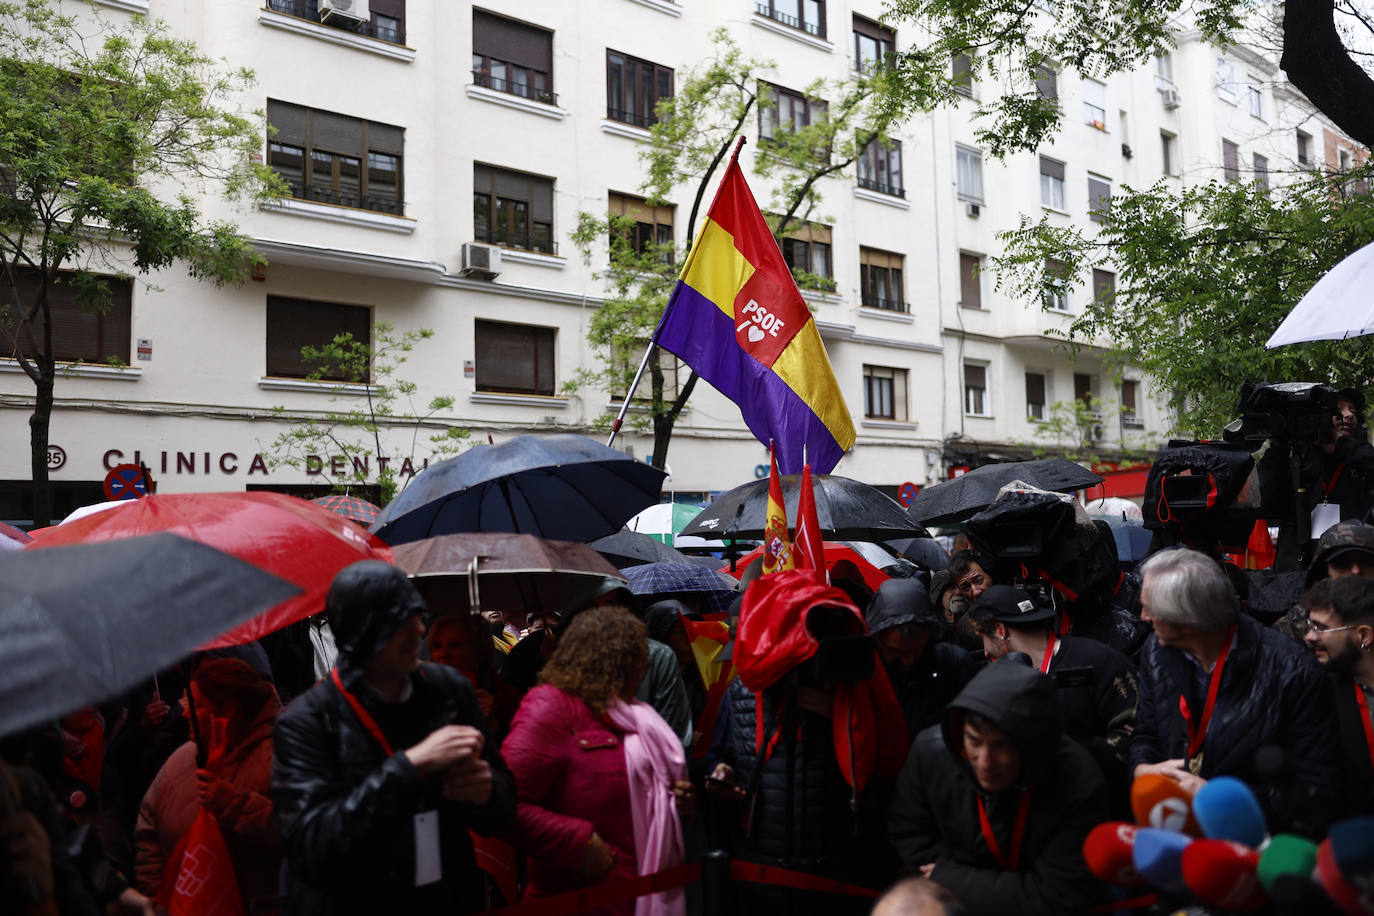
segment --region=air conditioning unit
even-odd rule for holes
[[[981,205],[974,203],[966,203],[966,213],[969,218],[979,218],[981,211]]]
[[[1104,428],[1100,425],[1094,425],[1088,431],[1090,441],[1099,442],[1104,439]]]
[[[371,17],[369,6],[369,0],[318,0],[318,10],[322,22],[329,22],[335,19],[351,23],[364,23],[370,21]]]
[[[1169,87],[1160,90],[1164,107],[1170,111],[1179,107],[1181,103],[1181,99],[1179,91],[1173,87]]]
[[[494,246],[475,243],[465,243],[462,247],[462,265],[459,276],[489,280],[496,278],[501,273],[501,250]]]

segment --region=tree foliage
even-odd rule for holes
[[[283,185],[254,155],[261,151],[264,117],[241,112],[235,97],[253,82],[250,71],[231,71],[200,52],[192,42],[174,37],[164,24],[136,16],[126,25],[115,26],[93,14],[83,20],[63,14],[48,0],[0,1],[0,262],[0,352],[14,359],[35,384],[35,410],[30,422],[35,524],[49,523],[50,505],[46,454],[56,372],[49,298],[62,270],[82,305],[95,310],[109,306],[108,276],[150,272],[181,262],[195,278],[221,285],[246,280],[256,256],[249,241],[228,223],[205,219],[193,194],[215,189],[231,199],[253,204],[280,195]]]
[[[1297,302],[1335,263],[1374,240],[1374,203],[1359,176],[1338,181],[1316,174],[1273,192],[1256,183],[1214,182],[1174,192],[1162,182],[1142,191],[1124,187],[1112,198],[1110,216],[1099,229],[1054,226],[1047,217],[1035,222],[1024,217],[1019,228],[1001,235],[1007,249],[994,259],[999,285],[1027,303],[1042,303],[1045,292],[1062,281],[1046,273],[1047,258],[1063,262],[1056,270],[1073,283],[1086,283],[1094,268],[1115,273],[1115,293],[1090,300],[1072,323],[1066,337],[1072,347],[1108,340],[1114,345],[1103,354],[1109,362],[1135,364],[1150,374],[1156,393],[1177,413],[1174,432],[1212,437],[1235,415],[1240,387],[1245,380],[1312,380],[1347,385],[1367,382],[1374,344],[1370,337],[1297,344],[1266,351],[1265,342]]]
[[[356,340],[350,332],[341,333],[323,347],[302,347],[302,360],[314,366],[307,380],[338,382],[331,402],[341,406],[318,417],[304,419],[277,437],[270,447],[269,465],[274,468],[285,466],[320,473],[327,456],[345,459],[345,475],[334,483],[336,491],[348,492],[351,487],[376,485],[382,504],[389,502],[401,488],[398,471],[416,461],[456,454],[469,436],[468,430],[435,422],[436,415],[455,406],[452,396],[436,396],[419,409],[414,400],[419,386],[395,375],[417,343],[435,335],[430,329],[397,332],[393,324],[380,321],[373,326],[374,344]],[[409,446],[399,455],[388,445],[398,433],[409,438]],[[421,432],[432,429],[425,439],[423,456],[418,455]],[[273,413],[280,418],[288,415],[284,406],[273,407]],[[320,468],[311,468],[311,458],[321,461]]]

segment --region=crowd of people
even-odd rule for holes
[[[208,887],[242,914],[461,913],[604,889],[697,860],[708,849],[775,870],[776,880],[734,880],[729,891],[737,913],[1053,914],[1206,907],[1304,913],[1371,912],[1367,890],[1353,904],[1305,872],[1292,892],[1211,901],[1186,880],[1159,878],[1127,849],[1124,870],[1104,869],[1094,838],[1105,824],[1175,832],[1174,851],[1220,836],[1200,800],[1234,784],[1263,826],[1248,856],[1282,835],[1318,844],[1342,824],[1363,824],[1365,847],[1343,851],[1342,865],[1368,883],[1373,851],[1374,787],[1374,526],[1348,519],[1321,533],[1295,610],[1265,617],[1237,590],[1235,570],[1213,553],[1181,546],[1156,551],[1137,569],[1112,568],[1098,599],[1022,562],[1017,576],[975,536],[941,569],[883,581],[876,591],[846,570],[744,571],[714,683],[692,645],[698,612],[680,600],[642,600],[614,582],[583,604],[516,630],[508,614],[430,605],[397,567],[371,560],[341,570],[319,615],[252,644],[199,653],[131,692],[0,743],[0,912],[32,914],[202,912]],[[693,881],[628,898],[587,897],[579,911],[642,915],[706,912],[700,885]],[[1183,801],[1179,820],[1167,825],[1139,803],[1143,785]],[[202,837],[210,821],[227,852],[217,871]],[[1079,520],[1087,556],[1102,534]],[[825,889],[788,879],[799,874],[829,880]]]

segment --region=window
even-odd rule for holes
[[[404,129],[271,100],[268,101],[268,122],[275,130],[268,140],[268,165],[285,180],[294,198],[391,214],[403,213],[402,157]]]
[[[828,104],[825,100],[810,99],[799,93],[769,83],[767,87],[771,98],[759,106],[759,121],[760,145],[777,141],[779,133],[798,130],[821,122],[828,116]],[[818,159],[828,160],[828,150],[818,150]]]
[[[855,69],[865,73],[870,73],[876,70],[890,65],[890,57],[895,51],[895,31],[871,20],[855,14],[853,18],[854,60]]]
[[[967,308],[982,309],[981,294],[981,256],[974,254],[961,253],[959,257],[960,277],[960,305]]]
[[[857,172],[859,185],[866,189],[897,197],[904,197],[901,169],[901,143],[897,140],[883,141],[875,137],[866,144],[858,157]]]
[[[1025,376],[1027,418],[1034,421],[1044,421],[1046,417],[1046,377],[1043,373],[1026,371]]]
[[[907,403],[907,379],[908,373],[906,369],[864,365],[865,394],[864,399],[865,416],[869,418],[897,421],[904,421],[908,420]]]
[[[1116,275],[1110,271],[1099,269],[1092,269],[1092,280],[1093,298],[1095,302],[1109,304],[1114,300]]]
[[[268,295],[266,306],[266,374],[273,377],[304,378],[321,367],[317,361],[305,361],[301,352],[303,347],[321,348],[333,342],[337,335],[350,334],[353,340],[365,346],[371,346],[371,309],[367,307]],[[371,380],[336,374],[321,375],[324,380],[348,382],[366,382]]]
[[[1259,86],[1251,85],[1248,88],[1249,111],[1252,117],[1263,119],[1264,115],[1263,108],[1263,95],[1262,90]]]
[[[553,91],[552,60],[553,32],[479,10],[473,9],[473,80],[476,85],[545,103],[556,104],[557,98]]]
[[[674,70],[638,59],[607,49],[607,119],[647,128],[657,123],[656,106],[660,100],[673,97],[674,92]]]
[[[112,360],[126,364],[130,362],[132,323],[131,317],[132,281],[113,277],[101,277],[108,295],[107,301],[101,296],[101,308],[83,305],[71,283],[74,274],[63,271],[58,273],[55,283],[49,286],[48,302],[52,323],[52,357],[59,362],[107,363]],[[42,282],[39,272],[31,268],[16,267],[15,278],[19,302],[31,306]],[[10,317],[14,294],[6,280],[0,295],[0,321],[17,331],[18,321]],[[43,318],[39,315],[27,325],[36,339],[42,340],[45,330]],[[36,355],[26,351],[27,357]]]
[[[679,384],[681,362],[674,354],[658,346],[654,357],[658,363],[663,377],[662,397],[666,403],[675,401],[680,391]],[[634,354],[632,362],[628,360],[619,362],[617,366],[618,375],[611,397],[616,404],[624,401],[624,389],[633,379],[639,364],[640,355],[648,346],[648,338],[643,338],[628,350]],[[633,396],[633,402],[650,403],[653,397],[653,386],[652,373],[646,369]]]
[[[1063,212],[1066,208],[1065,199],[1065,186],[1064,182],[1065,172],[1064,163],[1044,157],[1040,157],[1040,179],[1042,206]]]
[[[1140,384],[1138,380],[1123,380],[1121,391],[1121,418],[1123,427],[1137,429],[1143,428],[1144,424],[1140,417],[1138,403]]]
[[[965,363],[964,370],[965,412],[970,415],[981,416],[990,416],[987,393],[987,366]]]
[[[1238,88],[1235,76],[1235,65],[1218,56],[1216,60],[1216,70],[1217,90],[1220,98],[1235,105],[1238,101]]]
[[[1171,86],[1173,82],[1173,71],[1171,54],[1166,53],[1155,56],[1155,65],[1157,78],[1164,80]]]
[[[1311,164],[1311,136],[1300,130],[1296,131],[1297,151],[1297,161],[1300,166],[1306,167]]]
[[[971,58],[967,53],[960,53],[952,55],[951,72],[951,78],[954,92],[972,99],[973,93],[973,76]]]
[[[1097,376],[1079,373],[1074,373],[1073,377],[1074,387],[1074,398],[1085,407],[1091,408],[1094,394],[1097,387]]]
[[[903,255],[864,247],[860,247],[861,297],[862,306],[898,312],[908,312],[908,306],[904,300],[903,281]]]
[[[373,0],[370,4],[371,17],[366,23],[356,23],[352,20],[336,17],[332,17],[323,24],[343,30],[352,31],[391,43],[402,44],[405,39],[405,0]],[[318,0],[267,0],[266,6],[273,11],[318,22],[322,21],[318,6]]]
[[[1088,179],[1088,207],[1090,219],[1095,222],[1105,222],[1110,215],[1111,203],[1111,187],[1110,180],[1089,174]]]
[[[610,192],[608,210],[611,217],[620,217],[634,221],[632,226],[624,225],[622,238],[634,252],[642,254],[657,246],[662,249],[661,256],[664,263],[672,263],[674,254],[670,247],[674,244],[673,229],[674,208],[671,204],[650,205],[642,198]],[[614,252],[617,239],[614,234],[610,242]]]
[[[755,0],[755,9],[757,13],[778,22],[822,38],[826,37],[825,16],[825,0]]]
[[[475,320],[475,385],[477,391],[551,396],[555,393],[554,372],[554,351],[556,328]]]
[[[1233,142],[1223,139],[1222,144],[1224,178],[1228,181],[1239,181],[1240,177],[1239,166],[1239,155],[1238,146]]]
[[[553,238],[553,180],[481,164],[474,164],[474,236],[476,240],[508,247],[556,254]]]
[[[1036,67],[1035,74],[1035,82],[1038,98],[1049,100],[1058,100],[1057,72],[1048,65],[1042,64]]]
[[[1061,312],[1067,312],[1069,308],[1067,266],[1064,262],[1054,259],[1047,259],[1045,263],[1045,280],[1044,305],[1047,310]]]
[[[959,198],[974,203],[982,204],[983,200],[982,155],[980,151],[958,145],[956,149],[957,171],[957,193]]]
[[[1253,154],[1253,170],[1255,183],[1266,190],[1270,187],[1269,180],[1269,169],[1267,157],[1257,153]]]
[[[1083,100],[1084,122],[1100,130],[1106,132],[1106,84],[1086,77],[1083,81]]]
[[[1162,174],[1170,176],[1177,175],[1176,136],[1166,131],[1160,131],[1162,162]]]
[[[786,262],[793,272],[812,275],[808,278],[798,278],[798,286],[830,291],[834,289],[832,262],[831,229],[827,226],[811,223],[792,223],[787,237],[780,239],[779,244]]]

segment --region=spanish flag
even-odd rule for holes
[[[763,574],[767,574],[787,570],[794,568],[791,544],[789,538],[785,507],[778,470],[777,461],[770,443],[770,464],[769,495],[767,503],[763,547]]]
[[[777,462],[785,475],[802,471],[804,448],[818,473],[828,473],[856,440],[853,423],[810,311],[800,293],[737,163],[737,147],[668,303],[656,334],[657,343],[686,362],[706,381],[737,404],[748,427],[761,443],[776,442]]]

